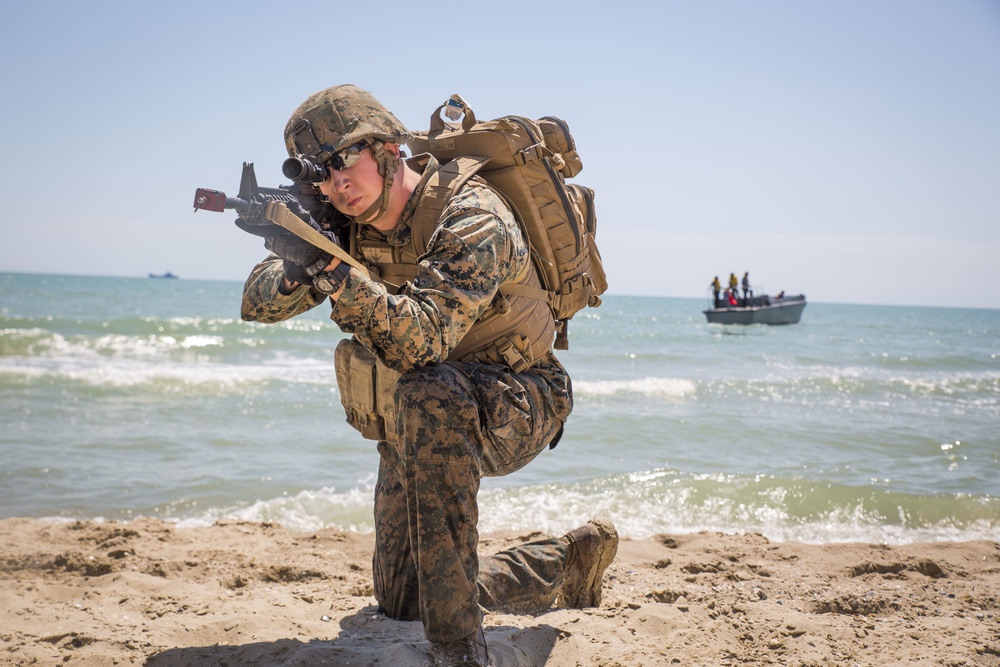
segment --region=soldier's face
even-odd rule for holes
[[[336,210],[350,217],[355,217],[361,214],[381,196],[384,181],[378,172],[378,166],[372,155],[371,148],[362,151],[359,159],[353,165],[342,170],[328,169],[329,176],[318,188],[325,195]]]

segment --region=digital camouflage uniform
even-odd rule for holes
[[[502,283],[512,280],[530,259],[523,233],[512,215],[489,188],[472,180],[450,200],[420,265],[420,275],[395,296],[383,285],[352,271],[330,317],[390,368],[402,373],[395,392],[398,445],[379,441],[380,464],[375,492],[376,549],[373,560],[375,594],[381,609],[391,618],[422,621],[429,641],[450,642],[475,632],[481,624],[481,608],[531,614],[551,606],[563,581],[567,543],[555,538],[522,545],[488,557],[478,558],[478,495],[481,477],[505,475],[520,468],[557,440],[572,408],[571,380],[551,351],[523,372],[516,373],[506,366],[444,361],[480,315],[488,308]],[[245,286],[242,318],[269,323],[284,320],[319,304],[325,297],[305,286],[286,296],[278,292],[283,278],[282,260],[272,257],[255,267]],[[413,213],[428,179],[439,166],[431,159],[398,224],[386,237],[392,245],[409,243]],[[380,234],[369,226],[361,226],[362,234]]]

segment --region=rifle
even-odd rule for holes
[[[287,205],[293,202],[301,205],[300,198],[315,196],[303,190],[303,183],[275,188],[258,187],[253,164],[244,162],[238,197],[229,197],[222,191],[198,187],[195,194],[194,211],[203,210],[222,212],[226,209],[233,209],[243,219],[255,224],[273,223],[283,228],[314,246],[331,254],[360,271],[364,276],[369,277],[368,269],[348,254],[343,248],[321,234],[312,226],[290,210]],[[325,214],[332,214],[332,205],[324,201],[319,203]]]

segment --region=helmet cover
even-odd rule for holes
[[[369,92],[351,84],[344,84],[319,91],[313,94],[294,111],[286,125],[284,134],[287,151],[291,157],[305,157],[324,163],[334,154],[361,141],[374,139],[403,145],[413,137],[405,126]]]

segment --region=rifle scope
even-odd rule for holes
[[[287,158],[282,165],[282,173],[291,180],[299,182],[314,183],[320,183],[326,180],[328,173],[327,167],[323,164],[315,162],[306,158]]]

